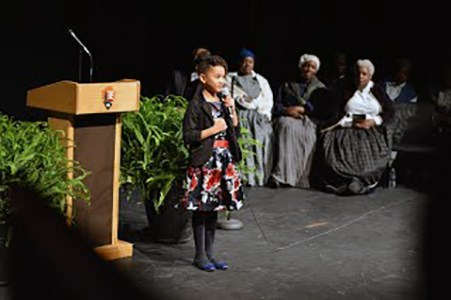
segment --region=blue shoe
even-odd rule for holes
[[[228,264],[225,262],[220,262],[212,261],[215,268],[219,270],[227,270],[228,268]]]
[[[201,270],[209,272],[212,272],[216,270],[216,268],[214,264],[212,263],[207,263],[203,265],[199,263],[195,262],[193,264],[198,268]]]

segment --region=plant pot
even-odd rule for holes
[[[8,259],[8,253],[7,240],[8,226],[4,225],[0,225],[0,287],[3,286],[7,285],[8,281],[7,265]]]
[[[191,215],[189,212],[179,208],[176,208],[182,193],[182,183],[180,182],[172,187],[159,211],[157,213],[154,206],[152,200],[146,200],[145,203],[146,213],[149,225],[148,232],[152,240],[156,242],[174,244],[188,242],[191,236],[191,229],[190,225]]]

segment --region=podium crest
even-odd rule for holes
[[[116,93],[112,86],[107,86],[102,92],[102,96],[103,102],[106,108],[109,109],[111,108],[115,99]]]

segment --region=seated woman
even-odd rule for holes
[[[387,167],[390,157],[390,143],[385,125],[392,120],[394,112],[392,103],[382,87],[376,84],[371,80],[375,70],[374,66],[370,60],[365,59],[356,61],[356,86],[354,90],[345,92],[343,101],[337,107],[336,123],[322,131],[322,135],[318,142],[317,151],[318,165],[315,165],[315,178],[323,189],[340,194],[364,194],[372,191],[377,185]]]
[[[228,84],[230,87],[232,96],[235,100],[241,122],[241,127],[246,128],[252,138],[258,141],[261,145],[255,145],[249,150],[255,153],[255,155],[246,155],[244,162],[249,171],[243,173],[249,186],[262,186],[266,184],[272,170],[273,162],[273,140],[274,138],[271,120],[271,113],[273,106],[273,94],[267,79],[254,71],[255,61],[255,56],[253,52],[248,49],[241,49],[239,56],[239,66],[237,72],[230,72],[227,77]]]
[[[300,71],[299,78],[283,83],[279,88],[274,107],[273,114],[275,118],[276,146],[276,156],[275,165],[269,182],[272,187],[277,187],[281,185],[296,187],[309,188],[310,186],[309,176],[311,163],[317,135],[317,127],[316,120],[321,118],[321,109],[325,93],[327,91],[325,86],[316,76],[320,66],[320,61],[317,56],[309,54],[305,54],[300,57],[299,66]]]
[[[415,115],[416,109],[416,104],[418,97],[415,89],[411,81],[412,71],[412,63],[406,58],[402,58],[395,61],[389,78],[382,81],[382,84],[388,96],[393,102],[395,110],[395,113],[393,121],[389,129],[392,133],[394,145],[400,144],[407,128],[409,119]]]

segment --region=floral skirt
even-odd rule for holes
[[[241,175],[233,161],[232,156],[228,148],[214,148],[212,156],[202,167],[192,167],[188,168],[184,185],[184,196],[181,200],[180,206],[188,210],[207,211],[232,210],[238,210],[243,206],[244,194],[241,179]]]

